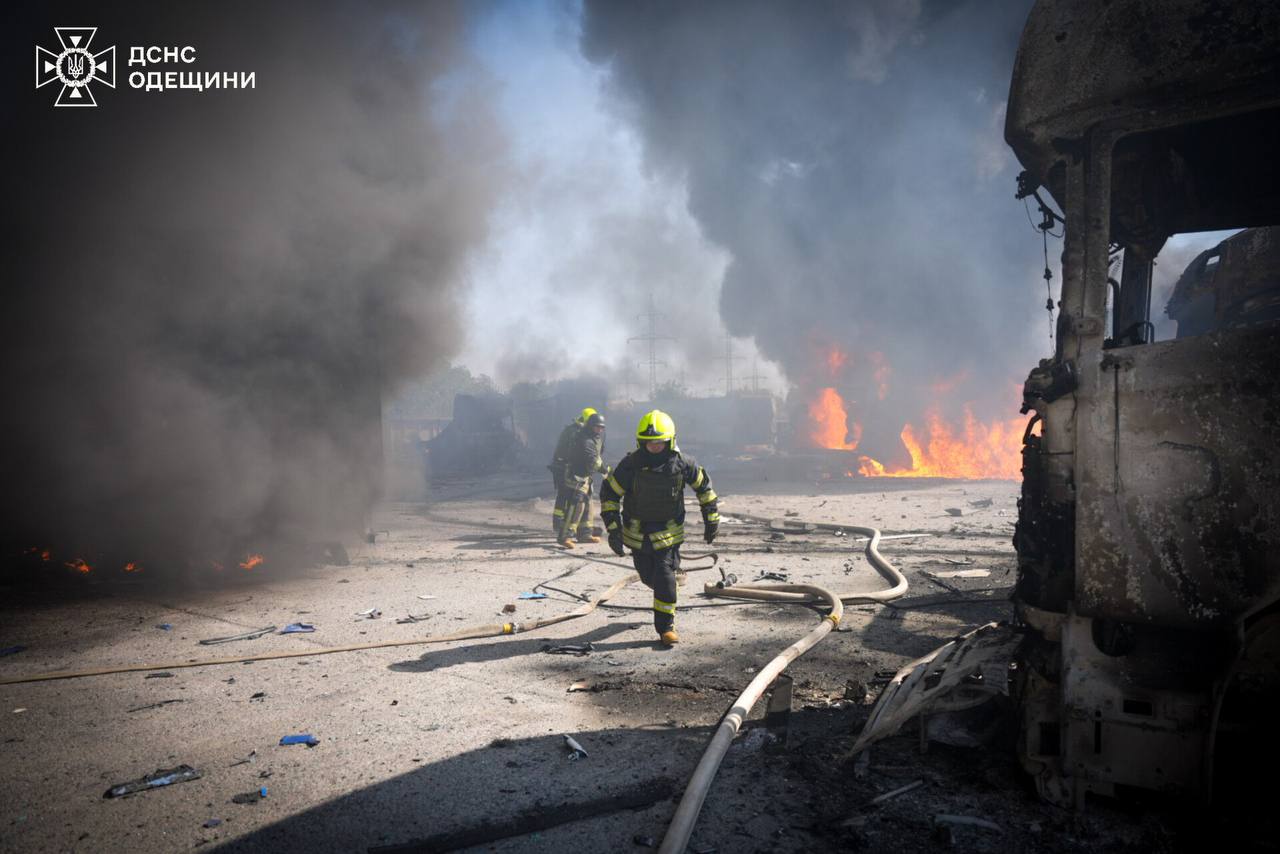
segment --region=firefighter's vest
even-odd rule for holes
[[[630,519],[642,522],[663,522],[675,519],[683,508],[683,473],[679,471],[671,473],[641,469],[635,472],[630,491],[625,499],[626,513]]]

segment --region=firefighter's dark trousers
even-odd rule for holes
[[[677,593],[676,574],[680,565],[679,544],[671,548],[646,553],[639,551],[632,551],[633,564],[643,583],[653,591],[654,597],[653,605],[655,630],[660,634],[674,628]]]
[[[564,465],[553,464],[548,467],[552,474],[555,491],[555,498],[552,523],[552,530],[559,536],[564,523],[565,511]]]
[[[559,523],[556,529],[558,540],[576,537],[581,540],[591,535],[591,493],[575,489],[571,486],[563,486],[558,494],[558,507],[557,512],[563,514],[559,517]]]

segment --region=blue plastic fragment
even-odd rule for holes
[[[22,652],[28,648],[24,645],[15,645],[1,649],[0,650],[0,657],[6,656]]]
[[[168,623],[160,623],[162,624],[157,624],[156,628],[166,631],[172,630],[172,625]]]
[[[288,735],[281,738],[280,743],[281,746],[297,744],[305,744],[310,747],[318,745],[320,741],[314,735],[308,734],[298,734],[294,735]]]
[[[291,623],[278,632],[279,634],[298,633],[306,633],[315,631],[314,625],[307,623]]]
[[[517,598],[523,600],[542,599],[547,598],[547,594],[540,592],[521,592]]]
[[[259,793],[260,797],[265,798],[267,795],[268,789],[264,786],[260,788]]]

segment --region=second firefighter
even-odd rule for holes
[[[654,626],[665,646],[679,641],[675,626],[680,545],[684,542],[684,487],[690,487],[698,498],[704,523],[704,540],[709,544],[715,539],[720,521],[715,493],[708,473],[675,445],[675,422],[665,412],[656,409],[642,416],[637,428],[637,448],[625,456],[603,481],[600,494],[601,511],[612,550],[622,556],[626,547],[631,550],[633,563],[643,583],[653,590]]]

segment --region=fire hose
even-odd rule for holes
[[[72,671],[54,671],[0,680],[0,685],[17,684],[103,675],[231,664],[278,659],[307,657],[355,651],[486,638],[524,633],[588,615],[600,605],[614,596],[624,587],[640,579],[636,573],[630,573],[615,582],[601,594],[566,613],[522,623],[518,622],[498,623],[478,626],[443,635],[434,635],[412,639],[375,642],[335,647],[326,647],[304,651],[291,651],[268,653],[257,655],[110,667]],[[711,566],[695,568],[696,571],[716,568],[719,560],[718,554],[710,552],[688,556],[691,561],[710,559]],[[618,566],[614,561],[608,564]]]
[[[750,710],[777,676],[793,661],[814,646],[838,625],[843,615],[843,602],[883,602],[904,595],[908,586],[904,576],[878,553],[880,530],[851,526],[815,525],[817,529],[852,531],[868,538],[865,553],[869,561],[893,586],[885,590],[837,596],[823,588],[810,585],[736,585],[722,573],[722,582],[705,586],[706,595],[776,602],[825,602],[831,610],[814,629],[781,652],[762,669],[738,697],[720,723],[691,777],[660,847],[659,854],[683,854],[720,763]],[[768,524],[770,519],[733,513],[736,518]]]

